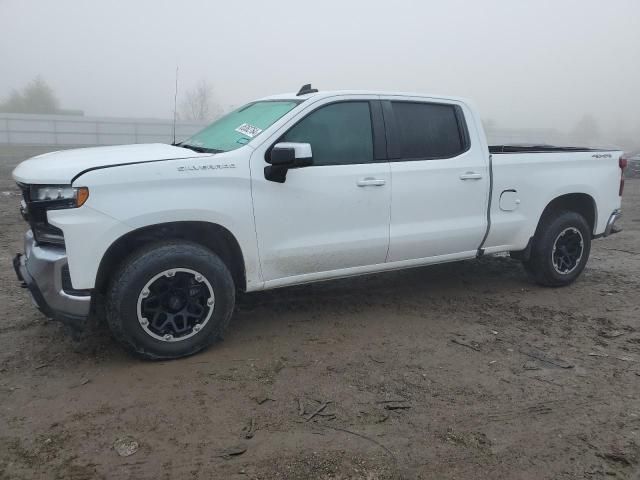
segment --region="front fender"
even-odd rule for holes
[[[108,248],[123,235],[143,227],[164,223],[186,221],[208,222],[222,226],[232,233],[241,248],[245,263],[247,290],[261,289],[262,282],[260,273],[250,188],[249,163],[225,154],[212,157],[221,165],[234,165],[229,168],[188,169],[189,161],[197,165],[197,160],[185,160],[126,165],[88,172],[77,178],[73,185],[89,187],[90,197],[82,208],[50,213],[50,221],[63,230],[67,244],[71,277],[74,288],[93,288],[100,262]]]

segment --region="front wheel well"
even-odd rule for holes
[[[175,240],[183,240],[199,244],[207,248],[220,257],[230,271],[237,289],[246,290],[246,280],[244,260],[241,249],[236,239],[230,231],[220,225],[208,222],[188,221],[172,222],[147,226],[128,233],[118,239],[108,248],[101,261],[99,266],[94,289],[101,293],[106,292],[110,278],[123,261],[133,252],[147,244],[160,241]]]

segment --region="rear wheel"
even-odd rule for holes
[[[184,242],[168,242],[148,246],[129,257],[114,276],[107,295],[106,310],[108,323],[116,339],[134,354],[150,359],[162,359],[177,358],[193,354],[205,348],[219,338],[230,321],[235,299],[235,287],[229,270],[219,257],[209,250],[197,244]]]
[[[578,213],[567,211],[560,211],[546,214],[536,232],[533,241],[530,258],[523,262],[525,269],[534,280],[541,285],[554,287],[567,285],[573,282],[582,272],[587,262],[589,256],[591,243],[591,232],[586,220]]]

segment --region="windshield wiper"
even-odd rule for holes
[[[221,150],[203,147],[193,145],[184,143],[177,143],[173,145],[175,146],[192,150],[199,153],[222,153],[223,151]]]

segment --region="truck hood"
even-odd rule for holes
[[[100,147],[65,150],[48,153],[31,158],[20,163],[13,171],[13,178],[18,182],[28,184],[70,184],[75,176],[87,170],[112,166],[153,161],[202,157],[207,157],[213,155],[208,153],[198,153],[191,150],[164,144],[138,144],[130,145]]]

